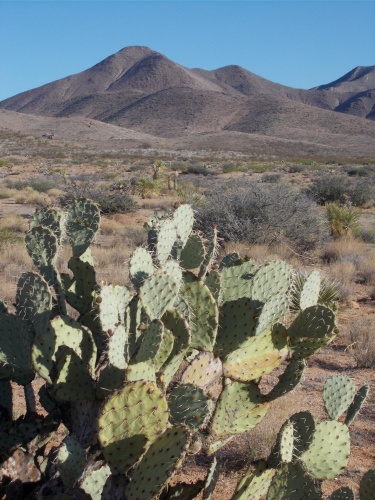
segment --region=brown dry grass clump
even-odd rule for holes
[[[375,316],[373,315],[368,317],[359,317],[352,320],[347,327],[346,334],[349,344],[348,349],[355,359],[359,368],[375,368]]]

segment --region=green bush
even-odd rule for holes
[[[266,244],[273,245],[283,242],[287,242],[301,249],[310,249],[327,236],[323,220],[315,203],[305,195],[293,190],[290,186],[281,183],[277,184],[247,183],[237,181],[223,187],[219,187],[214,191],[207,195],[203,206],[197,207],[197,225],[202,231],[216,223],[221,237],[226,241],[244,241],[254,244]]]
[[[194,165],[188,167],[186,172],[191,174],[202,175],[206,176],[210,174],[210,172],[207,167],[206,165]]]
[[[64,206],[68,205],[73,199],[83,197],[89,198],[99,205],[102,214],[134,212],[137,208],[137,204],[129,195],[120,191],[112,190],[106,186],[95,186],[91,187],[86,185],[79,185],[75,187],[70,187],[70,189],[60,197],[60,204]]]
[[[317,203],[324,205],[325,204],[331,202],[344,204],[345,203],[350,203],[356,206],[361,206],[369,202],[374,199],[374,187],[372,183],[365,179],[355,178],[350,178],[346,176],[325,174],[315,179],[311,186],[307,191],[307,194],[315,199]]]

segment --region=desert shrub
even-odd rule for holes
[[[291,173],[301,173],[305,171],[306,171],[306,166],[302,165],[291,165],[288,170],[290,174]]]
[[[50,176],[42,175],[38,175],[25,180],[7,180],[5,184],[9,188],[19,190],[21,190],[27,187],[31,187],[32,189],[41,193],[45,193],[49,190],[55,188],[62,183],[63,178],[59,175],[48,175]]]
[[[356,206],[361,206],[371,201],[374,196],[374,187],[367,180],[363,179],[348,178],[347,176],[327,174],[317,177],[307,191],[307,194],[315,199],[317,203],[324,205],[324,204],[332,202],[337,203],[349,203]]]
[[[263,183],[277,183],[281,181],[281,175],[279,174],[272,173],[268,174],[264,174],[261,179]]]
[[[138,193],[142,198],[142,199],[159,195],[160,193],[161,187],[160,183],[156,180],[153,180],[150,178],[143,177],[138,180],[136,185],[136,189]]]
[[[312,200],[284,184],[272,185],[265,185],[258,183],[233,182],[229,185],[217,189],[208,195],[203,206],[198,208],[197,225],[202,230],[217,223],[220,237],[227,241],[244,241],[251,243],[273,245],[285,241],[301,249],[308,249],[313,247],[327,235],[322,218],[319,213],[318,208]]]
[[[361,317],[352,320],[348,327],[348,334],[350,345],[350,351],[354,357],[357,363],[357,366],[361,368],[375,368],[375,319],[370,317]]]
[[[334,238],[339,238],[343,236],[351,236],[355,234],[359,229],[359,225],[360,211],[352,208],[345,205],[340,205],[336,203],[327,203],[325,206],[331,233]]]
[[[206,165],[192,165],[187,168],[187,173],[206,176],[210,174],[210,172],[207,167]]]
[[[70,187],[70,189],[59,198],[59,201],[62,206],[66,206],[72,199],[76,198],[85,197],[91,199],[99,205],[102,214],[134,212],[136,210],[137,206],[136,202],[128,194],[118,191],[110,190],[109,187],[97,185],[92,187],[87,185],[78,185],[74,187]]]
[[[0,248],[6,244],[10,244],[21,243],[24,239],[18,235],[15,231],[10,228],[5,227],[0,229]]]

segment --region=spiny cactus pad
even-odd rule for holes
[[[181,383],[186,384],[192,384],[204,390],[206,389],[222,375],[222,364],[219,358],[215,358],[213,354],[209,352],[200,352],[184,371],[181,377]]]
[[[90,373],[94,374],[97,351],[91,332],[85,327],[68,316],[57,316],[51,321],[44,334],[36,336],[32,347],[32,360],[35,370],[50,383],[52,383],[50,373],[54,365],[56,352],[59,347],[64,345],[73,349],[76,353],[89,368]]]
[[[218,437],[245,432],[255,427],[265,417],[268,406],[257,385],[254,383],[231,382],[225,387],[218,400],[216,408],[212,419],[211,430],[214,435]]]
[[[355,395],[353,400],[350,406],[349,406],[345,420],[345,424],[349,427],[356,417],[363,405],[367,397],[369,390],[369,386],[366,385],[361,387]]]
[[[57,238],[50,228],[40,226],[36,226],[29,231],[26,235],[25,240],[27,250],[34,264],[39,270],[48,283],[51,284],[55,281],[54,274],[54,266],[57,255],[57,251],[58,245]]]
[[[227,301],[220,307],[219,314],[219,325],[216,343],[214,347],[214,351],[217,356],[225,357],[228,354],[237,349],[251,337],[254,335],[257,321],[257,311],[253,308],[251,298],[243,297],[233,301]]]
[[[355,394],[355,386],[351,379],[345,375],[336,375],[328,378],[325,382],[323,390],[323,398],[326,410],[331,419],[338,420],[342,413],[346,411],[352,402]]]
[[[218,309],[215,301],[210,291],[207,286],[193,275],[191,274],[185,276],[180,292],[182,297],[186,300],[192,315],[191,334],[192,340],[191,344],[193,348],[210,351],[212,351],[216,339],[218,324]]]
[[[256,468],[254,472],[250,472],[245,475],[238,484],[232,500],[261,500],[267,492],[273,477],[276,473],[276,469],[265,469],[263,464],[262,464]]]
[[[52,295],[47,282],[38,274],[31,272],[24,272],[18,281],[16,299],[16,309],[19,316],[27,321],[31,325],[37,334],[43,334],[48,324],[52,309]]]
[[[210,408],[209,400],[202,389],[191,384],[182,384],[171,390],[168,399],[169,408],[172,423],[183,424],[193,428],[197,428],[204,424]]]
[[[157,258],[158,262],[161,266],[166,263],[172,252],[174,246],[177,239],[177,232],[174,220],[169,219],[165,219],[158,230],[157,235],[157,248],[156,246],[157,254]]]
[[[291,269],[284,261],[275,260],[264,265],[256,272],[252,281],[252,285],[251,296],[254,302],[265,303],[276,293],[282,294],[287,292],[290,284],[291,274]]]
[[[375,469],[369,469],[363,476],[360,483],[359,493],[360,495],[360,500],[373,500],[374,496],[375,486]]]
[[[128,383],[108,398],[103,404],[98,421],[98,437],[105,458],[113,470],[117,472],[125,472],[138,461],[139,457],[143,454],[148,443],[153,442],[161,432],[165,430],[169,417],[167,401],[153,382],[136,381]]]
[[[215,456],[214,459],[209,469],[205,484],[203,495],[203,500],[209,500],[211,499],[217,483],[220,473],[220,466]]]
[[[300,313],[288,329],[288,334],[292,341],[296,339],[304,337],[316,340],[324,338],[332,332],[335,326],[335,315],[332,310],[324,306],[316,305],[317,306],[312,306],[305,309]]]
[[[223,267],[221,271],[221,285],[219,297],[219,306],[229,301],[234,301],[244,297],[251,298],[251,291],[252,279],[258,268],[254,260],[249,260],[240,265],[227,267]]]
[[[88,249],[79,257],[71,257],[68,263],[68,267],[73,273],[73,278],[66,274],[62,274],[62,279],[64,284],[66,301],[73,307],[82,314],[88,313],[92,308],[93,300],[95,296],[96,282],[96,275],[90,249]]]
[[[62,243],[61,242],[62,232],[64,221],[64,214],[61,210],[57,208],[47,207],[43,207],[37,210],[36,210],[30,222],[30,229],[39,226],[43,226],[48,228],[54,233],[57,238],[58,244]]]
[[[147,314],[151,320],[161,318],[166,311],[171,308],[177,297],[181,284],[182,272],[177,263],[173,262],[173,270],[169,265],[167,269],[161,268],[156,271],[153,275],[148,277],[144,282],[140,291],[140,299]]]
[[[162,490],[169,482],[175,470],[179,467],[191,441],[191,437],[187,428],[180,426],[174,426],[168,429],[152,443],[135,470],[130,483],[126,490],[126,498],[130,500],[151,500],[160,494]]]
[[[133,283],[137,288],[142,285],[142,284],[146,278],[154,273],[155,269],[151,255],[145,248],[139,247],[134,252],[130,260],[129,265],[129,271],[130,277]]]
[[[142,380],[147,381],[156,382],[156,374],[155,369],[152,365],[147,362],[139,362],[134,364],[129,365],[126,371],[126,378],[127,382],[137,381]]]
[[[199,268],[202,263],[204,259],[205,255],[205,248],[201,237],[196,234],[192,234],[187,241],[186,244],[181,252],[180,259],[180,265],[185,269],[194,269]]]
[[[314,434],[316,425],[313,417],[311,413],[306,411],[302,411],[292,415],[289,419],[289,422],[293,424],[295,440],[294,441],[294,455],[299,456],[306,451],[309,447],[313,439]]]
[[[183,248],[187,243],[190,234],[193,228],[194,222],[194,213],[190,205],[186,204],[182,204],[176,209],[173,214],[173,220],[176,228],[177,234]]]
[[[269,298],[262,308],[260,314],[258,318],[256,327],[255,331],[255,335],[260,335],[265,331],[273,326],[283,315],[287,313],[288,309],[288,299],[286,295],[277,293]]]
[[[80,488],[84,490],[86,494],[90,496],[92,500],[102,500],[102,492],[105,484],[111,473],[110,467],[108,465],[104,465],[101,467],[93,471],[89,472],[79,484]]]
[[[271,401],[293,390],[299,383],[303,375],[306,365],[305,360],[295,360],[291,359],[288,363],[283,373],[279,377],[279,381],[267,395],[267,400]]]
[[[67,436],[61,446],[60,446],[56,461],[56,466],[64,483],[67,488],[73,488],[83,471],[86,463],[86,455],[84,450],[75,438],[71,436]]]
[[[340,473],[342,469],[346,467],[348,462],[350,451],[350,438],[347,426],[337,421],[328,421],[317,424],[313,436],[313,438],[307,450],[302,453],[300,457],[307,471],[314,477],[318,479],[331,479]]]
[[[255,380],[264,375],[269,373],[281,363],[287,354],[286,343],[286,335],[283,335],[275,329],[274,331],[267,331],[260,335],[249,339],[238,349],[227,356],[223,365],[224,376],[236,380],[244,382],[248,381]]]
[[[333,492],[328,498],[328,500],[355,500],[355,498],[354,493],[352,489],[348,487],[341,487]]]
[[[316,490],[313,481],[298,463],[288,463],[281,466],[273,477],[267,495],[267,500],[299,500],[303,499],[314,500],[321,500],[321,496]]]
[[[320,274],[318,270],[314,270],[308,277],[305,282],[301,291],[300,300],[300,309],[303,310],[309,307],[316,305],[318,302],[321,282],[321,278]]]
[[[100,211],[98,205],[89,200],[81,198],[71,202],[68,208],[66,222],[66,231],[74,256],[78,257],[84,253],[94,238],[100,224]]]

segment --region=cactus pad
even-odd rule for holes
[[[181,377],[181,383],[186,384],[192,384],[204,390],[206,389],[222,375],[222,364],[219,358],[215,358],[213,354],[209,352],[200,352],[185,370]]]
[[[79,484],[80,488],[84,490],[86,494],[90,496],[92,500],[102,500],[102,492],[105,484],[111,473],[110,467],[108,465],[104,465],[96,470],[89,472]]]
[[[221,271],[221,286],[219,298],[219,306],[229,301],[234,301],[244,297],[251,298],[251,291],[252,279],[258,268],[254,260],[249,260],[240,265],[227,267],[223,267]]]
[[[232,500],[261,500],[267,492],[273,477],[277,471],[273,469],[266,469],[262,462],[255,470],[254,472],[247,473],[238,484]]]
[[[355,395],[353,400],[350,406],[349,406],[345,420],[345,425],[350,426],[353,421],[356,417],[363,405],[367,397],[370,388],[366,385],[361,387]]]
[[[56,466],[64,483],[67,488],[73,488],[75,484],[83,472],[86,462],[86,455],[84,450],[78,442],[71,436],[67,436],[59,449],[56,460]]]
[[[136,463],[145,450],[147,443],[153,442],[161,432],[165,430],[169,418],[167,402],[156,385],[152,382],[136,381],[128,383],[109,397],[103,404],[98,421],[98,437],[105,458],[113,470],[117,472],[125,472]]]
[[[318,270],[314,270],[308,277],[305,282],[301,291],[300,300],[300,309],[303,310],[307,308],[312,306],[317,305],[319,297],[321,281],[321,277]]]
[[[262,308],[260,314],[258,318],[257,325],[255,331],[255,335],[260,335],[265,331],[273,326],[283,315],[287,313],[288,309],[288,299],[286,295],[277,293],[269,298]]]
[[[197,428],[203,425],[208,414],[210,406],[209,401],[202,389],[191,384],[182,384],[172,389],[169,395],[168,401],[171,418],[172,423],[183,424],[193,428]]]
[[[129,500],[151,500],[159,495],[166,484],[168,484],[175,470],[179,467],[186,452],[189,446],[191,438],[189,433],[186,428],[179,426],[173,426],[167,430],[152,443],[135,470],[130,483],[126,490],[126,498]]]
[[[180,258],[180,265],[185,269],[195,269],[199,267],[202,263],[204,259],[205,255],[205,249],[201,236],[194,234],[189,237],[181,253]]]
[[[267,500],[299,500],[303,499],[314,500],[321,500],[320,494],[316,491],[313,480],[308,475],[301,467],[298,463],[288,463],[281,466],[281,467],[273,477],[267,495]]]
[[[282,294],[286,293],[289,287],[291,276],[291,268],[283,261],[276,260],[263,265],[255,274],[252,283],[251,297],[255,302],[262,303],[266,302],[276,293]]]
[[[203,495],[203,500],[209,500],[211,499],[218,480],[220,472],[220,466],[215,456],[214,459],[209,469],[205,484]]]
[[[305,360],[295,360],[291,359],[287,365],[284,372],[279,376],[279,381],[267,395],[267,400],[271,401],[293,390],[299,383],[303,375],[306,365]]]
[[[94,203],[92,201],[81,198],[71,202],[68,208],[66,223],[66,231],[74,256],[78,257],[85,252],[94,238],[100,224],[100,211],[98,206]]]
[[[352,489],[348,487],[341,487],[333,492],[328,498],[327,500],[355,500],[355,498],[354,493]]]
[[[135,287],[141,286],[145,279],[153,274],[155,270],[151,254],[145,249],[139,246],[134,252],[130,260],[129,267],[129,271],[130,277]]]
[[[242,433],[252,429],[265,417],[268,406],[257,385],[252,382],[248,383],[232,382],[225,387],[218,400],[212,421],[211,428],[212,433],[217,437]]]
[[[375,489],[375,469],[369,469],[363,476],[360,483],[359,493],[360,495],[360,500],[373,500],[374,493]]]
[[[315,430],[315,422],[313,417],[311,413],[306,411],[302,411],[292,415],[289,419],[289,422],[293,424],[295,440],[294,441],[294,455],[299,456],[308,449],[309,446],[313,439],[314,434]]]
[[[173,219],[176,229],[178,237],[182,247],[186,245],[190,234],[193,228],[194,222],[194,214],[193,210],[190,205],[186,204],[182,204],[176,209],[173,214]]]
[[[346,467],[348,462],[350,451],[350,440],[348,428],[342,423],[335,421],[328,421],[317,424],[313,436],[313,438],[307,450],[302,453],[300,457],[307,471],[314,477],[318,479],[331,479],[340,473],[342,469]]]
[[[355,387],[350,378],[344,375],[336,375],[328,378],[325,382],[323,390],[323,398],[326,410],[331,419],[338,420],[341,414],[347,410],[353,400],[355,392]]]
[[[305,309],[300,313],[288,329],[288,334],[292,341],[296,339],[304,337],[316,340],[322,339],[331,334],[335,326],[335,316],[333,311],[325,306],[318,305],[316,306],[312,306]]]
[[[281,363],[287,354],[286,343],[286,335],[283,335],[275,329],[274,331],[266,331],[261,335],[248,339],[240,348],[228,355],[224,362],[223,366],[224,376],[236,380],[244,382],[258,379],[262,376],[271,372]]]

